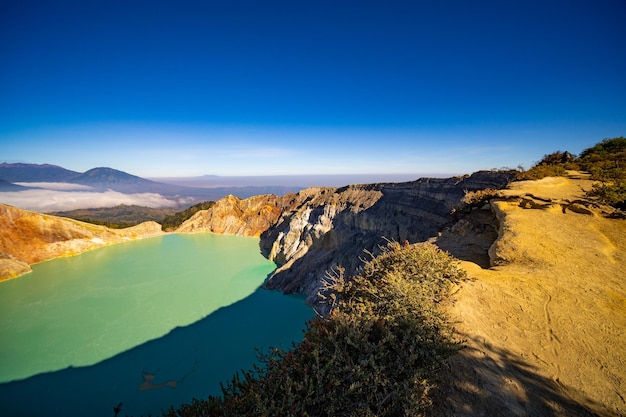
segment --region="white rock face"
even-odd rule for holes
[[[310,231],[312,227],[309,221],[311,209],[306,208],[296,215],[292,216],[285,231],[280,232],[278,238],[274,242],[269,255],[269,259],[282,265],[295,256],[303,256],[307,249],[304,243],[306,234]]]

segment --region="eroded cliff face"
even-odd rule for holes
[[[376,253],[387,240],[418,242],[427,240],[436,235],[443,225],[451,220],[449,213],[461,200],[465,192],[488,188],[503,188],[513,177],[505,173],[479,172],[471,176],[440,179],[421,179],[414,182],[355,185],[339,188],[306,189],[298,194],[299,203],[292,210],[284,212],[276,224],[261,235],[261,249],[264,255],[277,263],[279,267],[266,282],[265,287],[291,293],[306,294],[309,304],[315,304],[326,272],[337,266],[345,267],[347,275],[354,274],[362,264],[361,258],[368,256],[367,252]]]
[[[284,210],[289,210],[299,202],[299,196],[294,194],[288,194],[282,197],[278,197],[270,194],[241,199],[232,195],[222,198],[211,209],[199,211],[181,225],[176,231],[181,233],[210,232],[220,234],[228,234],[246,236],[258,236],[277,222]]]
[[[0,203],[0,281],[7,279],[14,278],[30,271],[29,265],[58,257],[74,255],[103,246],[135,239],[156,236],[163,233],[159,224],[155,222],[148,222],[126,229],[111,229],[70,219],[36,213]]]

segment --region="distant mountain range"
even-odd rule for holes
[[[48,164],[9,163],[0,163],[0,179],[13,183],[16,182],[69,182],[81,173],[69,170],[59,166]]]
[[[10,183],[64,182],[90,186],[96,190],[105,190],[110,189],[121,192],[158,192],[175,193],[181,188],[185,190],[192,187],[173,186],[149,180],[114,169],[106,167],[99,167],[91,169],[83,173],[68,170],[59,166],[48,164],[31,164],[19,163],[15,164],[1,163],[0,168],[0,179]]]
[[[23,183],[38,183],[47,182],[79,184],[91,187],[95,191],[104,191],[111,190],[127,194],[142,193],[157,193],[167,197],[178,198],[183,197],[192,198],[194,202],[206,200],[217,200],[229,194],[244,198],[260,194],[274,194],[281,195],[291,192],[295,192],[302,188],[294,186],[261,186],[204,188],[162,183],[146,179],[108,167],[97,167],[82,173],[66,169],[59,166],[50,164],[0,163],[0,192],[25,190],[31,188],[41,188],[34,184],[30,187]],[[20,186],[14,183],[22,183]]]

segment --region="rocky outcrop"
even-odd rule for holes
[[[491,210],[495,215],[499,223],[498,238],[488,251],[491,266],[500,266],[508,264],[522,265],[543,262],[534,258],[543,244],[541,240],[534,241],[534,247],[521,249],[514,242],[520,232],[519,225],[511,226],[511,222],[507,220],[507,216],[511,217],[511,211],[521,216],[517,209],[538,211],[533,215],[538,218],[554,214],[565,215],[583,215],[589,217],[589,224],[593,223],[592,219],[602,217],[607,218],[624,219],[624,214],[621,210],[602,204],[597,201],[586,196],[585,192],[593,188],[594,181],[590,180],[588,175],[582,176],[575,172],[567,177],[548,177],[534,181],[522,181],[514,183],[509,189],[498,191],[498,197],[490,202]],[[578,187],[576,194],[572,193],[572,183]]]
[[[303,190],[299,195],[301,202],[292,210],[284,213],[276,224],[261,235],[261,249],[263,254],[280,266],[266,282],[265,287],[291,293],[307,294],[309,303],[314,304],[327,271],[337,266],[345,267],[347,275],[355,273],[363,262],[359,259],[367,257],[366,252],[376,253],[386,240],[417,242],[424,241],[437,234],[444,224],[449,223],[451,210],[458,205],[466,191],[503,187],[513,178],[509,173],[479,172],[470,176],[441,179],[426,178],[411,182],[356,185],[339,188],[320,188]]]
[[[30,271],[29,265],[58,257],[74,255],[103,246],[135,239],[156,236],[163,233],[159,224],[155,222],[148,222],[132,227],[124,229],[113,229],[69,219],[36,213],[0,203],[0,281],[16,277]]]
[[[429,241],[459,260],[469,261],[476,264],[482,268],[489,268],[491,265],[491,260],[489,254],[489,250],[499,237],[499,230],[501,230],[501,223],[496,216],[491,207],[491,203],[486,203],[482,207],[467,212],[457,213],[456,220],[445,227],[436,237],[429,239]]]
[[[232,195],[219,199],[211,209],[199,211],[181,225],[176,231],[180,233],[209,232],[221,234],[229,234],[247,236],[258,236],[277,222],[284,210],[290,210],[300,199],[299,195],[290,194],[280,197],[271,194],[250,197],[246,199],[241,199]]]

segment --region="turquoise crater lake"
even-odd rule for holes
[[[4,415],[65,416],[82,415],[111,416],[115,406],[122,402],[121,415],[159,415],[162,409],[198,398],[220,394],[220,382],[225,382],[238,370],[250,368],[256,361],[255,348],[265,350],[270,346],[289,347],[292,341],[300,341],[305,323],[313,314],[300,297],[287,296],[258,288],[276,266],[259,254],[258,239],[208,234],[182,235],[174,234],[106,247],[77,256],[52,260],[33,266],[33,273],[0,285],[0,408]]]

